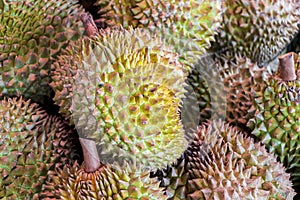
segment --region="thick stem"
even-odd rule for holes
[[[85,171],[88,172],[93,172],[97,170],[101,165],[97,150],[95,142],[92,140],[90,140],[81,138],[79,139],[82,147],[84,158],[84,163]]]
[[[98,31],[98,29],[93,19],[92,15],[88,13],[85,13],[81,15],[81,21],[83,22],[85,29],[86,32],[89,37],[96,35]]]
[[[291,81],[296,80],[297,76],[296,78],[295,63],[295,59],[297,58],[297,54],[293,53],[294,52],[290,52],[283,55],[279,56],[279,70],[280,78],[285,81]]]

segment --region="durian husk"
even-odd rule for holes
[[[230,124],[234,126],[238,126],[242,130],[246,130],[248,121],[254,116],[254,112],[249,112],[253,103],[253,93],[252,89],[255,85],[263,82],[263,81],[269,73],[268,73],[266,68],[260,68],[257,63],[251,62],[250,58],[240,56],[236,56],[232,57],[227,55],[223,55],[217,58],[218,62],[218,67],[221,78],[223,82],[226,93],[226,121]]]
[[[54,102],[61,107],[59,111],[65,118],[70,119],[72,114],[70,110],[72,106],[73,91],[73,87],[75,83],[75,77],[79,69],[87,68],[93,63],[104,69],[108,72],[115,70],[114,68],[117,64],[119,57],[124,56],[123,60],[132,53],[142,50],[147,51],[148,57],[140,58],[142,59],[135,64],[135,66],[142,64],[139,62],[148,63],[155,63],[162,62],[166,64],[168,63],[176,68],[169,74],[164,74],[170,81],[177,82],[176,84],[169,84],[169,87],[173,87],[178,92],[177,95],[183,98],[184,89],[177,86],[183,84],[186,71],[179,62],[177,56],[173,53],[165,46],[160,38],[152,34],[148,30],[140,29],[132,29],[126,30],[122,28],[113,28],[111,29],[100,30],[99,36],[92,38],[94,39],[87,38],[77,41],[68,47],[52,66],[52,74],[51,72],[52,81],[50,84],[52,88],[55,91]],[[81,82],[90,82],[94,83],[96,76],[95,74],[88,80],[84,80]],[[123,64],[123,69],[117,69],[119,70],[123,70],[131,66]],[[94,66],[92,66],[90,72],[99,70]],[[83,109],[87,106],[86,105],[82,105]],[[80,95],[84,97],[88,95]]]
[[[218,61],[211,55],[207,55],[207,57],[201,59],[201,61],[196,67],[191,70],[187,78],[186,94],[186,98],[183,100],[183,104],[181,108],[181,117],[185,130],[186,134],[188,138],[192,135],[197,128],[197,126],[206,121],[215,118],[217,118],[225,120],[226,114],[226,92],[222,78],[218,69],[219,68]]]
[[[61,171],[61,169],[52,175],[52,181],[47,186],[48,190],[41,196],[46,199],[53,199],[72,200],[79,199],[84,200],[93,199],[97,200],[110,199],[135,199],[162,200],[167,199],[160,187],[159,189],[159,182],[153,178],[150,178],[150,171],[144,170],[140,167],[125,163],[122,165],[115,163],[111,164],[101,165],[98,170],[91,172],[86,172],[84,168],[84,163],[81,167],[77,162],[72,165],[66,165]]]
[[[4,1],[4,7],[0,17],[0,92],[0,96],[22,96],[33,99],[35,102],[43,103],[49,99],[52,91],[49,85],[51,80],[50,75],[50,68],[53,61],[63,48],[67,46],[71,40],[77,40],[83,34],[84,30],[80,17],[84,10],[78,5],[76,0],[66,1],[68,0],[50,1],[42,0],[32,1],[34,0],[18,1],[14,0],[12,1]]]
[[[276,1],[274,0],[223,0],[224,11],[221,26],[216,37],[216,42],[214,46],[215,51],[225,51],[234,55],[239,55],[247,57],[253,62],[257,62],[259,66],[263,66],[278,56],[299,30],[300,11],[299,10],[300,4],[298,0],[289,0],[285,1],[281,0]]]
[[[182,117],[183,121],[191,121],[198,117],[197,125],[199,125],[207,120],[218,119],[223,119],[232,125],[237,126],[241,129],[249,131],[246,125],[250,119],[254,116],[254,112],[249,112],[250,109],[253,103],[253,97],[252,87],[256,84],[263,82],[268,73],[265,68],[259,68],[257,64],[250,61],[250,59],[242,56],[232,56],[228,54],[220,54],[218,55],[200,63],[197,68],[192,69],[188,76],[187,81],[192,91],[188,91],[189,93],[183,101],[183,108],[188,109]],[[194,125],[194,131],[197,126]]]
[[[0,103],[0,188],[0,199],[39,199],[39,195],[51,171],[55,169],[61,168],[66,164],[72,164],[74,160],[79,159],[80,153],[75,146],[79,143],[74,127],[68,126],[64,120],[59,117],[50,115],[38,105],[28,100],[26,101],[21,98],[5,98]]]
[[[162,36],[167,44],[172,45],[174,49],[180,56],[181,61],[189,67],[193,67],[198,61],[201,55],[203,55],[211,45],[210,42],[214,41],[214,37],[216,30],[220,25],[221,17],[221,8],[222,2],[218,0],[214,1],[210,0],[173,0],[169,1],[165,0],[156,1],[150,0],[138,0],[132,1],[124,0],[106,1],[98,0],[95,4],[99,10],[98,13],[99,17],[94,20],[105,27],[122,26],[126,28],[130,27],[148,29],[152,32]]]
[[[154,176],[158,176],[161,181],[161,187],[165,188],[165,192],[169,199],[250,199],[292,199],[295,194],[290,179],[290,175],[286,172],[282,164],[278,162],[273,154],[267,152],[264,146],[259,143],[254,142],[252,138],[246,136],[245,133],[221,121],[217,120],[200,125],[195,133],[194,140],[190,143],[188,148],[178,160],[174,164],[163,170],[154,173]]]
[[[178,112],[185,90],[186,71],[183,65],[178,61],[178,57],[163,44],[160,38],[153,36],[148,30],[140,29],[132,29],[126,30],[121,28],[102,30],[97,36],[83,40],[81,44],[81,51],[75,54],[79,60],[74,66],[70,62],[71,68],[77,68],[76,75],[70,79],[66,79],[67,83],[72,83],[72,87],[66,89],[71,92],[65,98],[69,106],[68,111],[79,133],[82,137],[94,139],[99,146],[99,153],[103,162],[121,161],[125,160],[143,163],[145,167],[158,168],[174,161],[184,150],[187,144],[184,138],[184,133]],[[64,80],[63,76],[57,76],[53,80]],[[75,59],[67,58],[66,63]],[[64,72],[56,71],[64,76]],[[59,90],[57,94],[62,94]]]
[[[252,134],[259,138],[266,146],[270,152],[274,152],[275,155],[278,156],[278,160],[284,164],[291,176],[295,186],[295,188],[299,187],[299,182],[300,178],[299,173],[300,168],[299,167],[299,152],[300,144],[299,140],[300,126],[300,62],[299,57],[295,56],[295,73],[297,77],[296,80],[290,81],[283,81],[280,77],[279,71],[273,75],[269,75],[267,79],[263,83],[255,85],[252,90],[255,94],[254,99],[254,104],[251,109],[256,111],[254,117],[249,121],[248,126],[253,130]]]

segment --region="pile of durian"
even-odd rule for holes
[[[300,46],[300,0],[90,0],[86,1],[68,0],[0,0],[0,199],[10,200],[39,199],[94,200],[98,199],[117,200],[125,199],[154,200],[172,199],[177,200],[245,200],[278,199],[283,200],[300,199],[300,56],[297,51]]]

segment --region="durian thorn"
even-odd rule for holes
[[[84,168],[86,172],[93,172],[99,169],[101,165],[99,157],[96,146],[96,143],[92,140],[85,139],[83,138],[79,138],[82,147],[84,159]]]
[[[291,81],[296,80],[297,76],[296,78],[295,63],[295,58],[296,60],[298,55],[293,52],[290,52],[283,55],[279,56],[279,74],[280,78],[284,81]]]
[[[98,33],[98,29],[95,23],[91,14],[87,13],[83,13],[81,16],[81,21],[83,22],[84,26],[86,32],[89,37],[96,35]]]

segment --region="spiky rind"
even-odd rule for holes
[[[258,62],[259,66],[266,64],[278,55],[285,47],[289,43],[293,36],[297,33],[298,29],[300,13],[299,10],[299,1],[295,0],[290,0],[286,1],[280,0],[224,0],[224,10],[223,21],[221,26],[221,30],[217,37],[216,45],[218,49],[223,49],[234,54],[245,56],[249,58],[254,62]]]
[[[186,114],[181,117],[189,117],[189,119],[195,118],[199,115],[198,125],[207,120],[215,118],[220,118],[225,120],[231,124],[239,127],[245,130],[247,123],[251,117],[253,117],[254,113],[249,111],[253,103],[253,98],[252,87],[256,84],[262,82],[268,72],[264,68],[260,68],[248,58],[239,56],[233,56],[226,54],[221,54],[212,59],[208,63],[204,63],[205,66],[209,66],[210,70],[209,70],[204,67],[192,69],[187,79],[189,87],[193,88],[192,93],[188,94],[184,103],[189,101],[191,105],[188,107],[190,108]]]
[[[292,175],[292,179],[295,180],[295,186],[300,178],[298,174],[299,169],[299,153],[300,143],[299,141],[300,125],[300,63],[298,59],[295,64],[296,68],[297,79],[294,81],[283,81],[279,76],[279,74],[271,75],[264,82],[253,87],[253,92],[255,92],[254,106],[252,108],[256,110],[255,117],[247,125],[254,130],[252,133],[259,138],[267,147],[270,152],[274,152]]]
[[[186,144],[183,131],[178,112],[181,98],[183,94],[183,89],[185,77],[181,67],[176,61],[167,57],[161,57],[160,52],[156,50],[145,47],[129,54],[119,55],[112,63],[111,57],[107,58],[108,62],[93,60],[96,62],[85,63],[75,79],[79,81],[74,83],[74,90],[76,90],[73,100],[73,105],[72,109],[74,120],[78,128],[85,128],[82,132],[85,136],[95,139],[100,146],[100,156],[103,161],[111,162],[116,159],[120,161],[124,159],[145,164],[146,167],[157,168],[164,166],[172,162],[184,151]],[[104,55],[109,55],[114,53],[104,49],[95,47],[91,56],[97,58],[97,53],[100,52]],[[94,88],[95,93],[91,94],[85,93],[85,82],[91,82],[90,88]],[[85,73],[94,66],[100,67],[99,74],[95,73],[93,78],[92,72]],[[169,75],[161,76],[162,73]]]
[[[253,93],[252,89],[255,84],[261,83],[266,76],[267,72],[265,68],[260,69],[256,63],[251,62],[249,58],[238,56],[231,57],[231,56],[221,56],[217,59],[219,60],[218,65],[220,75],[223,82],[226,93],[226,121],[233,125],[238,126],[244,130],[245,130],[247,122],[253,117],[254,113],[249,111],[253,103]]]
[[[130,26],[148,29],[158,34],[163,36],[166,42],[174,47],[174,48],[180,55],[181,60],[188,66],[192,66],[197,63],[198,59],[210,46],[210,42],[214,40],[214,35],[221,19],[220,15],[221,11],[221,1],[215,1],[207,0],[203,1],[185,0],[173,0],[169,1],[163,0],[158,1],[148,0],[144,0],[130,1],[126,0],[118,1],[102,1],[98,0],[95,5],[99,7],[99,13],[100,18],[96,20],[104,25],[104,27],[109,27],[121,25],[126,28]]]
[[[141,200],[145,199],[154,200],[163,200],[167,198],[163,193],[162,189],[159,188],[159,182],[149,177],[150,171],[141,170],[141,167],[134,167],[133,165],[125,164],[121,166],[115,163],[111,165],[102,165],[97,171],[89,173],[86,171],[76,163],[71,166],[67,165],[62,170],[58,170],[57,174],[53,174],[52,179],[53,183],[47,193],[45,193],[43,197],[49,199],[63,199],[67,200],[80,199],[84,200],[93,199],[137,199]]]
[[[15,199],[28,199],[37,198],[47,178],[49,172],[55,168],[59,168],[75,159],[78,155],[73,142],[76,138],[74,131],[71,127],[67,126],[63,120],[57,117],[49,115],[36,104],[29,101],[25,101],[21,98],[15,99],[6,98],[0,102],[0,179],[0,198]]]
[[[70,40],[74,40],[80,37],[83,32],[83,27],[79,17],[83,12],[82,8],[78,6],[77,1],[71,1],[61,0],[53,2],[53,1],[38,0],[38,1],[27,0],[25,1],[9,1],[5,2],[5,6],[0,18],[0,76],[0,95],[4,95],[17,96],[22,95],[28,98],[31,98],[38,102],[43,102],[45,98],[49,98],[51,93],[51,89],[48,84],[50,81],[50,65],[54,57],[60,52],[62,48],[66,47]]]
[[[110,72],[113,71],[119,57],[124,55],[129,56],[133,53],[142,49],[152,51],[146,55],[150,56],[152,57],[141,57],[141,60],[137,61],[136,66],[140,65],[140,64],[161,62],[168,63],[179,66],[178,58],[164,46],[160,38],[155,36],[146,30],[140,29],[134,29],[125,30],[121,28],[101,30],[99,35],[93,39],[85,38],[78,42],[73,44],[64,51],[63,55],[59,56],[56,62],[53,64],[51,76],[53,80],[50,84],[55,92],[54,102],[60,106],[60,113],[64,115],[65,117],[70,118],[71,114],[70,109],[72,106],[73,90],[73,86],[75,83],[74,77],[78,72],[76,71],[83,69],[85,65],[87,69],[92,61],[95,65],[91,67],[90,71],[97,71],[100,67],[102,71]],[[182,78],[184,69],[178,69],[176,72],[176,66],[173,71],[167,70],[170,74],[165,74],[168,78],[174,82],[179,82],[172,86],[169,84],[170,87],[176,88],[180,97],[185,91],[176,85],[183,84],[184,80]],[[85,82],[95,82],[95,74]],[[123,63],[123,69],[117,69],[122,71],[130,66]]]
[[[181,100],[185,91],[184,87],[186,75],[183,65],[178,61],[178,57],[163,45],[160,38],[153,36],[148,30],[140,29],[114,29],[102,30],[98,36],[82,40],[80,52],[73,54],[80,60],[75,64],[76,74],[73,78],[69,96],[65,97],[70,106],[68,112],[72,115],[72,119],[81,136],[95,139],[98,143],[100,156],[103,161],[127,160],[145,163],[145,167],[158,168],[174,161],[184,150],[186,146],[186,141],[183,136],[183,131],[178,112]],[[69,62],[75,59],[66,57],[65,61]],[[60,79],[64,81],[62,76]]]
[[[160,172],[161,186],[165,187],[165,189],[168,199],[283,199],[292,199],[295,194],[290,181],[289,177],[281,163],[277,162],[275,156],[267,152],[264,146],[259,143],[255,143],[252,138],[246,137],[243,133],[223,122],[219,121],[214,121],[199,127],[195,135],[194,141],[190,143],[188,148],[177,162],[165,170]]]

